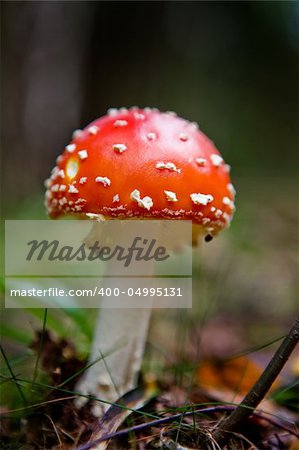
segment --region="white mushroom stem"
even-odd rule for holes
[[[90,394],[105,401],[94,403],[93,412],[96,416],[100,416],[107,410],[111,403],[116,402],[118,398],[136,386],[137,379],[141,366],[151,312],[151,309],[114,309],[100,308],[98,315],[92,347],[89,362],[92,363],[103,356],[104,359],[97,362],[88,369],[78,384],[77,389],[84,394]],[[78,400],[83,399],[83,404],[85,399],[79,396]],[[110,299],[105,298],[104,303]]]
[[[96,397],[100,401],[94,401],[93,414],[99,417],[109,408],[111,403],[115,403],[121,396],[136,386],[138,376],[141,366],[151,313],[151,307],[138,309],[132,308],[111,308],[111,297],[104,297],[98,314],[91,351],[88,363],[90,367],[85,371],[76,388],[78,392]],[[102,238],[100,229],[96,223],[85,240],[88,245]],[[194,244],[206,232],[197,225],[193,230]],[[108,276],[104,280],[103,290],[115,287],[115,279]],[[175,243],[177,249],[185,243],[185,235],[181,242],[172,235],[170,239]],[[78,397],[76,401],[77,407],[81,407],[87,401],[86,397]],[[154,264],[150,263],[147,268],[147,276],[154,275]],[[115,267],[111,263],[105,275],[113,275]],[[166,239],[168,235],[163,235],[163,239]],[[148,303],[154,299],[147,299]]]
[[[151,313],[151,308],[111,308],[111,297],[104,297],[99,309],[88,365],[91,365],[83,374],[76,387],[76,391],[80,392],[85,395],[92,395],[104,402],[98,401],[94,403],[93,414],[99,417],[109,408],[110,404],[115,402],[124,394],[136,386],[138,376],[141,366]],[[89,243],[101,238],[95,225],[90,234],[86,239]],[[115,287],[115,278],[106,277],[103,286],[103,290]],[[77,407],[83,406],[87,401],[86,397],[77,397],[76,402]],[[106,275],[113,275],[114,269],[112,262],[107,270]],[[148,269],[153,272],[153,266]]]

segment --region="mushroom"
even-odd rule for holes
[[[135,219],[193,220],[194,244],[202,234],[207,242],[220,231],[228,227],[233,216],[235,192],[230,180],[229,169],[213,143],[195,124],[181,118],[170,112],[163,113],[153,108],[110,109],[106,115],[94,121],[83,130],[76,130],[70,143],[59,158],[50,178],[47,182],[46,205],[49,214],[53,219],[65,214],[71,214],[84,218]],[[100,361],[87,369],[79,383],[78,389],[85,394],[92,394],[108,402],[112,402],[135,386],[142,359],[151,311],[147,309],[128,309],[118,310],[104,309],[100,311],[90,356],[90,363],[98,359],[100,354],[108,354],[122,338],[126,345],[105,357],[105,361]]]

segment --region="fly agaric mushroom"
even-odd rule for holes
[[[228,227],[233,215],[235,191],[230,179],[229,168],[212,142],[199,130],[197,125],[178,117],[172,112],[161,113],[155,108],[110,109],[106,115],[96,120],[84,129],[75,131],[71,142],[60,156],[50,178],[46,183],[46,204],[49,214],[53,219],[65,214],[74,214],[81,217],[119,219],[137,218],[141,219],[192,220],[195,235],[204,235],[207,242],[222,229]],[[105,362],[101,361],[93,365],[87,370],[79,384],[81,392],[92,394],[112,403],[122,394],[134,387],[141,364],[151,309],[141,309],[113,310],[105,309],[100,312],[89,362],[97,360],[100,353],[105,354],[114,348],[120,337],[129,338],[124,347],[107,356]]]

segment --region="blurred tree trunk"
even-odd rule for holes
[[[16,174],[22,173],[22,183],[30,186],[32,191],[41,189],[40,180],[48,175],[49,168],[53,166],[54,155],[59,153],[70,137],[72,131],[80,122],[83,94],[82,83],[84,75],[86,48],[89,42],[93,8],[92,3],[74,2],[70,14],[68,2],[56,2],[41,1],[37,2],[10,2],[5,8],[3,20],[6,38],[3,57],[3,109],[5,113],[3,121],[4,165],[14,170],[4,172],[4,184],[12,189],[8,194],[21,200],[23,189],[17,182]]]

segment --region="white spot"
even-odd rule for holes
[[[213,153],[210,157],[213,165],[216,167],[218,167],[223,163],[223,159],[220,155],[214,154]]]
[[[62,206],[67,203],[67,201],[66,197],[64,197],[59,200],[59,204]]]
[[[65,178],[65,173],[63,169],[61,169],[57,172],[57,176],[60,176],[61,178]]]
[[[194,204],[202,205],[206,205],[214,200],[213,196],[209,194],[194,193],[190,195],[191,199]]]
[[[167,208],[164,208],[161,212],[165,214],[165,215],[177,217],[180,216],[182,216],[187,213],[186,212],[184,209],[176,210],[171,210]],[[197,215],[201,214],[203,213],[197,213]]]
[[[86,150],[80,150],[78,153],[79,156],[81,160],[83,160],[87,158],[88,156],[88,154]]]
[[[228,173],[230,173],[231,169],[231,166],[229,164],[225,164],[225,168]]]
[[[198,158],[195,160],[198,165],[203,167],[204,166],[206,165],[207,161],[206,159],[202,158]]]
[[[144,112],[149,113],[152,111],[152,108],[148,107],[145,107],[143,110]]]
[[[224,198],[223,196],[223,200],[222,200],[224,205],[230,205],[231,203],[230,197],[229,199],[226,195]]]
[[[215,217],[218,218],[220,218],[222,216],[223,212],[222,210],[218,209],[217,209],[215,213]]]
[[[228,206],[231,211],[235,211],[235,207],[234,202],[227,197],[224,197],[223,200],[222,199],[224,205]]]
[[[72,137],[72,139],[80,138],[82,136],[83,132],[81,129],[77,129],[73,132]]]
[[[99,183],[103,184],[106,187],[111,185],[111,180],[107,177],[103,177],[99,176],[94,180],[98,183]]]
[[[143,120],[145,119],[145,115],[137,112],[134,112],[134,118],[138,120]]]
[[[67,152],[72,153],[74,152],[76,148],[76,144],[70,144],[66,146],[65,149]]]
[[[156,168],[160,170],[165,170],[173,171],[179,173],[181,172],[181,169],[178,169],[174,163],[172,162],[159,162],[156,164]]]
[[[119,194],[117,194],[113,196],[113,203],[116,203],[120,201],[120,199]]]
[[[213,205],[210,209],[211,212],[215,212],[216,210],[216,209]]]
[[[176,117],[177,115],[177,113],[173,111],[166,111],[166,115],[167,114],[171,116]]]
[[[71,179],[75,177],[79,169],[79,165],[77,160],[73,159],[70,159],[67,163],[66,168],[66,172],[67,176]]]
[[[79,181],[79,184],[85,184],[87,181],[87,177],[81,177]]]
[[[94,126],[90,126],[88,129],[88,133],[92,135],[96,135],[98,133],[99,129],[97,126],[93,125]]]
[[[236,191],[232,183],[228,183],[227,186],[227,188],[230,193],[234,198],[236,194]]]
[[[171,202],[177,202],[178,200],[176,194],[174,192],[166,190],[164,190],[164,192],[168,201]]]
[[[54,192],[58,192],[59,188],[59,184],[54,184],[53,186],[52,184],[51,191]]]
[[[211,222],[212,221],[208,218],[203,218],[202,220],[202,224],[205,225]]]
[[[114,127],[124,127],[128,125],[128,122],[125,120],[116,120],[113,124]]]
[[[50,179],[46,179],[44,182],[44,187],[47,189],[50,187],[51,181]]]
[[[48,200],[52,199],[53,195],[51,191],[49,190],[48,189],[45,193],[45,199]]]
[[[60,169],[56,166],[51,170],[51,174],[50,179],[52,180],[57,177],[59,170]]]
[[[147,135],[147,139],[151,141],[155,140],[157,136],[156,137],[156,133],[152,132],[149,132]]]
[[[230,215],[225,212],[224,212],[222,216],[222,217],[227,223],[231,223],[230,222],[232,218]]]
[[[140,197],[140,191],[136,189],[130,194],[130,198],[138,203],[138,207],[139,206],[148,210],[153,206],[153,202],[151,198],[152,197],[146,196],[143,198]]]
[[[84,198],[81,198],[77,199],[75,203],[77,204],[80,203],[87,203],[87,202]]]
[[[63,159],[62,155],[59,155],[56,159],[56,163],[59,164],[62,160]]]
[[[120,109],[120,113],[124,114],[128,113],[128,109],[125,107],[121,107]]]
[[[105,221],[105,219],[103,215],[101,214],[90,213],[86,213],[86,216],[91,219],[94,220],[101,221]]]
[[[188,136],[186,134],[182,133],[179,135],[179,139],[183,142],[189,141],[188,140]]]
[[[59,188],[59,191],[65,191],[67,186],[63,184],[61,184]]]
[[[199,124],[198,126],[197,122],[191,122],[190,124],[192,127],[193,128],[196,130],[200,129],[199,128]]]
[[[122,153],[127,150],[127,149],[126,145],[122,144],[114,144],[113,147],[114,150],[119,153]]]
[[[148,210],[150,210],[153,205],[153,202],[151,197],[147,196],[146,196],[138,202],[139,206],[141,206]]]
[[[108,115],[110,116],[114,116],[118,114],[118,109],[116,108],[109,108],[107,112]]]
[[[68,193],[72,193],[75,194],[79,192],[74,185],[69,185],[69,188]]]
[[[131,199],[135,201],[139,201],[140,199],[140,191],[136,189],[135,190],[131,192],[130,197]]]

